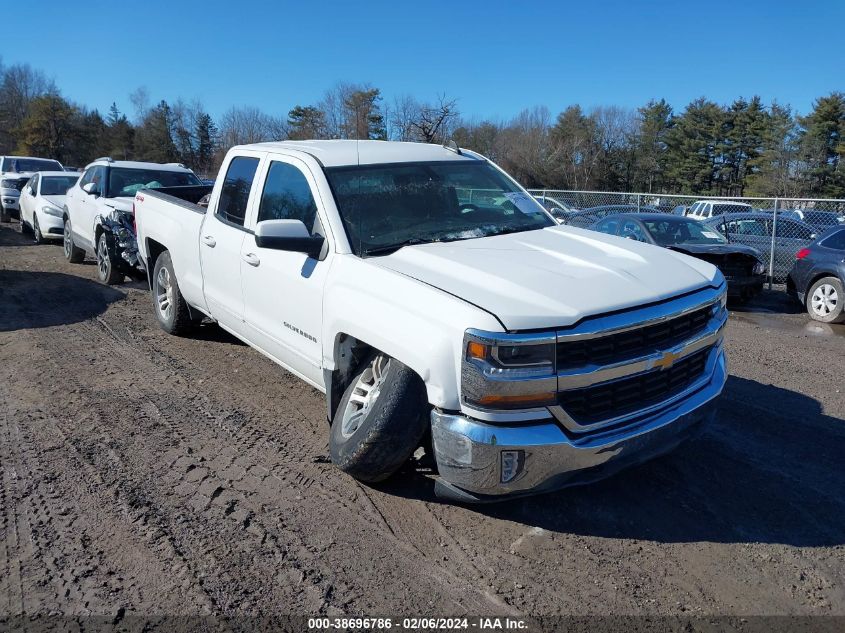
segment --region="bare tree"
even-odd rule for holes
[[[2,79],[0,83],[0,149],[5,152],[13,150],[16,144],[15,135],[29,112],[30,106],[35,98],[48,94],[58,95],[58,90],[53,81],[48,79],[42,72],[31,68],[28,64],[8,66],[2,70]]]
[[[447,137],[450,125],[458,116],[457,105],[457,99],[448,99],[444,93],[437,97],[437,102],[433,104],[423,104],[419,109],[415,120],[411,120],[411,126],[419,140],[429,143],[438,142],[443,142]]]

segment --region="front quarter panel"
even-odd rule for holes
[[[425,383],[430,405],[454,411],[460,408],[460,362],[464,332],[468,327],[501,332],[503,327],[492,315],[456,297],[399,273],[383,268],[352,255],[339,255],[327,282],[324,298],[323,349],[323,367],[333,371],[337,366],[341,336],[346,333],[399,360],[419,374]]]

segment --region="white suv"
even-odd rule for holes
[[[702,200],[694,203],[687,212],[685,216],[698,220],[706,220],[710,218],[725,214],[736,213],[746,213],[754,211],[750,204],[732,201],[716,200]]]
[[[45,171],[62,171],[63,167],[58,161],[41,158],[18,156],[0,156],[0,221],[5,222],[10,221],[13,213],[20,217],[20,208],[19,201],[22,190],[34,172]]]
[[[101,158],[88,165],[79,181],[67,192],[64,210],[64,253],[69,262],[81,263],[87,254],[97,259],[99,279],[105,283],[113,284],[122,281],[125,275],[133,274],[132,266],[122,255],[122,248],[129,236],[134,242],[134,236],[116,235],[116,232],[132,231],[133,199],[138,191],[144,189],[180,186],[193,186],[202,184],[197,176],[183,165],[175,163],[164,164],[128,161],[115,161],[109,158]]]

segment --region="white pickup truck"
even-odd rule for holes
[[[339,468],[361,480],[375,482],[394,474],[420,446],[432,447],[438,473],[435,489],[440,496],[471,502],[489,501],[593,481],[674,448],[710,420],[727,376],[722,334],[727,318],[724,277],[710,264],[669,250],[577,228],[559,226],[531,196],[493,163],[474,152],[436,145],[374,141],[311,141],[256,144],[231,148],[212,189],[208,209],[193,203],[204,193],[197,188],[138,192],[134,202],[140,257],[146,266],[156,317],[166,332],[184,334],[206,316],[327,395],[330,457]]]

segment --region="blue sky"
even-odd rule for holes
[[[479,118],[509,118],[524,108],[546,104],[554,115],[570,104],[638,107],[652,98],[666,98],[678,111],[699,95],[723,103],[757,94],[807,113],[815,98],[845,88],[845,55],[839,29],[845,21],[845,0],[696,2],[596,1],[561,2],[447,1],[242,1],[135,0],[74,2],[51,0],[39,2],[34,19],[19,17],[16,30],[7,22],[0,51],[4,64],[25,62],[46,72],[69,99],[106,111],[112,100],[131,115],[130,92],[145,85],[152,101],[199,98],[215,117],[233,105],[254,105],[273,115],[285,115],[293,105],[314,103],[336,81],[367,82],[381,89],[388,102],[397,94],[410,93],[424,100],[443,92],[458,99],[462,114]]]

